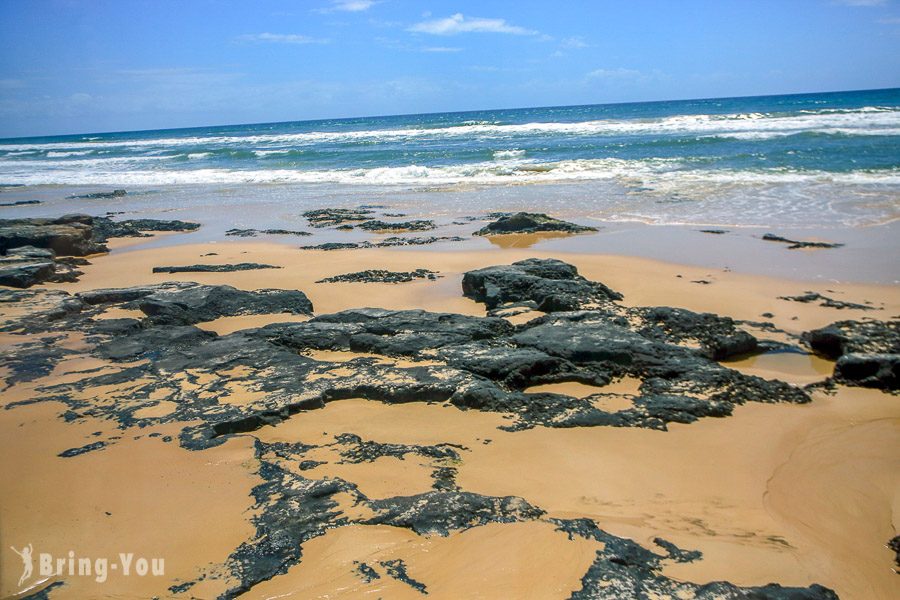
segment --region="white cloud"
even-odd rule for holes
[[[457,13],[446,18],[420,22],[407,29],[412,32],[436,35],[453,35],[472,32],[487,33],[498,33],[518,35],[535,35],[539,32],[507,23],[505,19],[496,19],[472,17],[466,17],[461,13]]]
[[[329,40],[297,34],[280,34],[264,32],[257,34],[247,34],[236,37],[237,41],[242,42],[293,44],[317,44],[328,43]]]
[[[358,12],[365,11],[372,7],[375,3],[373,0],[339,0],[334,3],[334,9],[336,10],[350,12]]]
[[[362,12],[366,11],[373,6],[378,3],[374,0],[333,0],[331,6],[323,8],[316,9],[312,12],[327,13],[339,11],[344,12]]]
[[[560,45],[562,48],[571,49],[578,49],[585,48],[589,47],[589,45],[582,36],[573,36],[561,40]]]

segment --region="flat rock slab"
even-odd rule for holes
[[[401,222],[389,222],[378,220],[369,220],[361,223],[356,227],[364,230],[377,232],[386,231],[421,231],[435,229],[436,226],[433,220],[413,220]]]
[[[265,235],[284,235],[307,236],[313,235],[309,232],[297,230],[273,229],[257,230],[259,229],[231,229],[225,232],[225,236],[248,237],[255,237],[260,234]]]
[[[349,282],[372,283],[400,283],[409,282],[419,279],[436,280],[439,276],[436,272],[425,269],[415,269],[417,270],[406,272],[398,272],[383,270],[369,270],[338,275],[319,280],[315,283],[328,283]]]
[[[229,272],[253,270],[268,269],[279,269],[283,267],[268,264],[256,263],[238,263],[234,264],[215,264],[217,265],[202,264],[178,266],[169,266],[153,267],[152,273],[167,273],[171,274],[185,272]]]
[[[821,249],[838,248],[845,245],[842,243],[820,242],[802,241],[793,240],[769,233],[767,233],[762,238],[763,240],[783,243],[788,244],[788,249]]]
[[[465,241],[465,238],[454,236],[431,236],[427,237],[389,237],[377,242],[371,242],[367,241],[359,242],[349,242],[345,243],[337,242],[330,242],[317,245],[313,245],[301,246],[300,249],[327,250],[326,251],[334,250],[378,248],[408,246],[427,245],[440,242],[458,242]]]

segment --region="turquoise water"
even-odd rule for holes
[[[0,140],[0,184],[117,186],[132,189],[150,186],[206,184],[326,184],[392,190],[450,189],[542,183],[577,185],[583,196],[592,190],[622,206],[717,200],[714,210],[720,213],[730,204],[755,198],[754,210],[776,214],[813,208],[879,221],[896,217],[900,195],[900,89],[888,90],[567,107],[555,107],[209,127],[185,129]]]

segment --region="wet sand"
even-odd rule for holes
[[[737,407],[732,417],[671,426],[667,432],[609,427],[504,431],[507,416],[424,403],[390,405],[363,399],[340,400],[203,451],[188,451],[176,443],[181,424],[121,430],[101,420],[62,421],[63,404],[43,403],[0,410],[2,465],[0,472],[0,532],[4,546],[32,543],[55,555],[115,556],[119,551],[166,558],[164,577],[112,577],[103,585],[72,576],[50,598],[119,597],[215,597],[231,585],[220,566],[237,546],[253,537],[251,488],[259,483],[253,440],[328,445],[342,432],[383,443],[463,446],[456,480],[463,490],[494,496],[520,496],[552,517],[590,517],[605,530],[652,548],[656,536],[705,554],[697,563],[666,563],[664,573],[681,581],[727,580],[740,585],[826,585],[845,598],[893,598],[900,594],[900,582],[885,544],[900,528],[900,398],[883,392],[839,386],[834,395],[816,390],[809,405],[755,404]],[[461,296],[460,283],[464,271],[534,257],[555,257],[576,265],[582,274],[625,294],[625,305],[665,305],[765,322],[794,335],[842,319],[888,319],[900,314],[900,290],[895,286],[856,283],[795,281],[717,268],[666,263],[650,259],[553,250],[508,240],[488,250],[436,251],[432,249],[301,251],[290,245],[248,241],[174,245],[170,235],[166,247],[147,248],[114,240],[111,254],[92,258],[80,282],[45,286],[69,292],[170,281],[228,284],[243,289],[279,288],[304,290],[318,315],[365,306],[485,315],[484,306]],[[422,597],[409,585],[387,575],[381,563],[403,559],[410,579],[426,584],[431,598],[568,598],[594,558],[598,542],[569,537],[545,521],[494,523],[442,536],[422,536],[398,527],[353,525],[334,529],[304,544],[302,562],[248,591],[248,598]],[[321,462],[303,476],[351,480],[370,498],[419,494],[431,488],[430,473],[442,460],[411,456],[349,464],[326,446],[309,456]],[[741,359],[727,364],[741,372],[803,385],[826,378],[834,364],[818,357],[786,353]],[[529,388],[591,398],[606,410],[627,409],[639,382],[625,378],[602,388],[571,382]],[[440,272],[440,279],[399,284],[355,283],[316,284],[323,277],[375,268],[402,271],[425,268]],[[34,381],[5,387],[0,405],[27,399],[37,386],[79,378],[82,371],[104,368],[102,361],[74,362]],[[152,274],[153,266],[261,262],[284,268],[228,273]],[[222,334],[270,323],[305,320],[289,314],[222,318],[198,326]],[[878,310],[838,309],[778,299],[808,291],[851,302],[871,302]],[[0,568],[0,596],[15,597],[21,562],[5,550]],[[97,439],[116,441],[103,450],[65,459],[57,454]],[[314,359],[345,364],[375,356],[331,352],[311,355]],[[208,574],[186,594],[173,594],[169,586]],[[356,573],[360,562],[374,565],[380,577],[367,582]],[[129,390],[112,387],[103,401],[128,402]],[[171,386],[202,386],[204,382],[173,374]],[[228,402],[254,402],[253,391],[237,389]],[[755,336],[780,340],[786,335],[747,326]],[[0,338],[5,352],[22,341],[7,335]],[[706,236],[706,251],[715,252],[721,236]],[[517,324],[541,314],[536,312],[509,316]],[[149,410],[161,415],[171,408],[162,403]],[[134,316],[113,308],[105,317]],[[349,500],[344,511],[358,510]]]

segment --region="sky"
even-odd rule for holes
[[[395,0],[0,0],[0,137],[29,136],[416,113],[900,87],[900,0],[445,0],[435,1]]]

